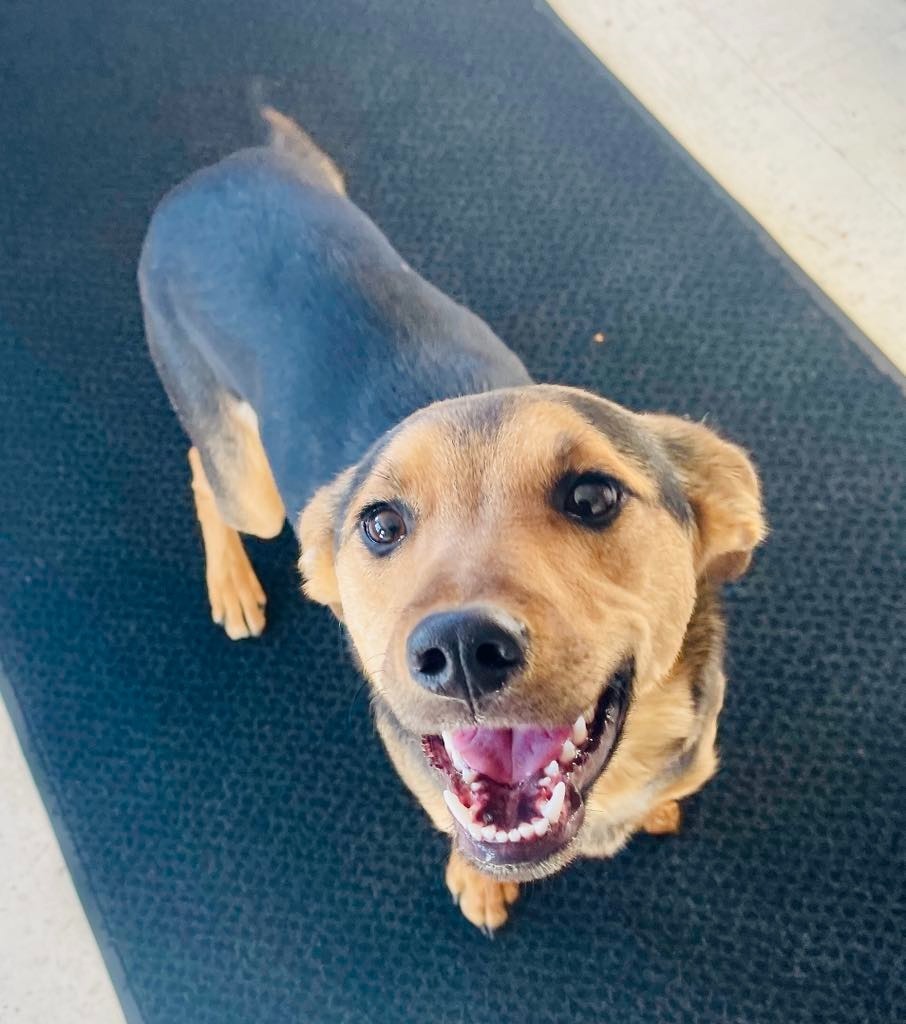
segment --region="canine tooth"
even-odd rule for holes
[[[482,835],[482,827],[475,822],[471,822],[468,826],[468,830],[471,836],[475,839],[480,839]]]
[[[557,761],[552,760],[545,768],[545,774],[552,777],[559,774],[559,765]]]
[[[558,820],[564,804],[566,790],[565,783],[561,780],[556,786],[549,801],[542,805],[541,809],[543,816],[553,823]]]
[[[546,834],[550,827],[550,821],[545,817],[533,819],[531,826],[535,835],[540,837]]]
[[[574,759],[577,753],[576,746],[568,738],[563,745],[560,756],[560,761],[565,765],[570,764]]]
[[[496,840],[497,830],[495,826],[491,825],[488,825],[481,829],[482,838],[488,842],[495,842]]]
[[[514,828],[508,833],[508,837],[510,842],[517,842],[521,841],[522,836],[518,828]]]
[[[465,807],[456,795],[449,790],[445,789],[443,795],[449,809],[454,818],[467,830],[473,823],[469,810]]]
[[[496,843],[506,843],[509,839],[508,832],[502,830],[498,830],[496,834]]]
[[[461,774],[470,768],[456,748],[452,738],[452,734],[447,731],[442,731],[442,738],[447,752],[456,768]]]
[[[576,720],[573,726],[571,736],[572,743],[577,747],[581,747],[586,741],[588,736],[588,732],[584,716],[580,715]]]
[[[465,782],[470,784],[475,782],[479,774],[473,769],[469,767],[465,767],[460,771]]]
[[[544,776],[539,780],[538,785],[540,787],[548,786],[551,784],[551,780],[549,776]]]
[[[527,840],[531,838],[536,834],[532,824],[524,822],[519,825],[519,832],[523,839]]]

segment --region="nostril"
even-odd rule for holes
[[[409,674],[417,685],[434,694],[466,701],[473,709],[476,701],[498,690],[513,678],[526,665],[527,653],[526,629],[499,611],[467,607],[430,614],[415,626],[406,642],[406,657]]]
[[[444,672],[447,666],[447,657],[440,648],[434,647],[423,652],[418,659],[418,670],[421,674],[429,676],[435,676]]]
[[[482,667],[489,669],[504,669],[512,667],[520,660],[518,652],[506,650],[503,645],[495,643],[481,643],[475,651],[476,662]]]

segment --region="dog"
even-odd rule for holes
[[[725,686],[720,585],[741,576],[766,533],[759,480],[748,454],[703,425],[667,414],[638,414],[583,390],[535,383],[517,356],[478,318],[420,277],[349,197],[338,168],[292,120],[268,107],[269,144],[240,151],[197,173],[165,197],[151,217],[138,273],[149,353],[191,444],[188,455],[213,618],[233,640],[261,634],[266,599],[239,536],[275,537],[288,519],[298,536],[304,592],[341,620],[370,688],[377,730],[400,777],[436,825],[454,840],[445,881],[467,919],[490,934],[505,922],[521,882],[550,875],[577,857],[611,857],[638,831],[673,834],[680,826],[680,800],[700,789],[717,769],[716,732]]]

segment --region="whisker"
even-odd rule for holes
[[[353,709],[359,697],[366,688],[368,683],[367,679],[364,678],[353,694],[347,708],[346,717],[346,723],[348,727],[351,722]]]
[[[386,651],[375,654],[366,659],[357,658],[359,668],[365,675],[353,694],[347,708],[347,724],[349,724],[353,710],[358,699],[368,686],[369,682],[368,675],[369,671],[375,685],[380,686],[381,668],[386,658]],[[369,691],[369,707],[375,698],[375,694]]]

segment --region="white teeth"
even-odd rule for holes
[[[586,742],[588,735],[587,727],[584,716],[580,715],[576,720],[572,728],[571,738],[572,742],[576,747],[580,747]]]
[[[443,796],[452,815],[464,828],[469,829],[473,822],[469,810],[464,806],[456,795],[449,790],[444,790]]]
[[[467,767],[461,770],[462,776],[466,783],[474,783],[478,776],[478,773],[472,768]]]
[[[469,789],[473,792],[479,792],[482,788],[481,783],[477,782],[472,782]]]
[[[540,787],[548,786],[551,784],[551,780],[549,776],[544,776],[539,780],[538,785]]]
[[[553,777],[559,774],[559,764],[555,761],[552,760],[546,767],[544,770],[546,775]]]
[[[442,731],[442,738],[446,749],[454,765],[461,774],[470,769],[454,745],[451,732],[446,731]]]
[[[465,826],[473,838],[490,843],[513,843],[531,840],[542,837],[550,830],[552,823],[556,821],[562,807],[565,794],[565,786],[561,783],[555,792],[555,797],[540,809],[545,816],[533,818],[531,822],[521,822],[518,826],[509,830],[499,829],[493,824],[482,826],[471,820]],[[447,802],[455,816],[460,820],[458,812],[454,810],[452,802],[449,798]],[[559,804],[555,801],[559,792]],[[456,800],[455,795],[451,794],[452,800]],[[551,811],[554,816],[550,816]]]
[[[549,801],[541,801],[537,809],[537,816],[530,821],[522,821],[509,830],[499,828],[494,824],[483,825],[473,817],[473,809],[468,808],[455,792],[448,789],[444,790],[443,797],[452,816],[470,835],[473,839],[490,843],[516,843],[542,837],[559,821],[566,798],[566,784],[562,779],[555,784]],[[548,778],[543,778],[538,785],[549,785],[552,781]],[[481,784],[474,783],[471,787],[473,792],[481,788]]]
[[[560,756],[560,762],[565,765],[570,765],[575,758],[577,753],[576,747],[571,740],[567,739],[563,745]]]
[[[555,787],[550,800],[543,804],[540,809],[543,816],[553,823],[558,820],[564,804],[566,790],[565,783],[561,780]]]

